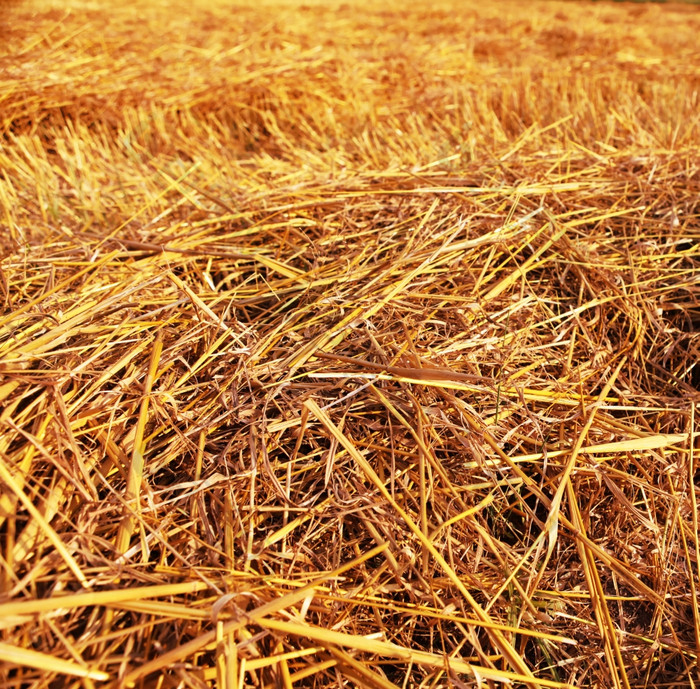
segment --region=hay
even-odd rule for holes
[[[1,687],[477,687],[695,687],[700,636],[696,431],[700,239],[699,16],[690,7],[556,3],[350,3],[90,3],[72,0],[58,8],[39,0],[7,8],[0,61],[0,542]]]

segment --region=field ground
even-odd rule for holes
[[[695,6],[556,2],[254,2],[26,1],[0,9],[0,688],[338,687],[696,687],[700,649],[697,420],[700,341],[700,14]]]

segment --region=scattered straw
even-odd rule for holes
[[[693,6],[601,3],[351,2],[127,2],[25,0],[0,6],[0,687],[44,687],[275,687],[697,687],[700,646],[697,423],[700,304],[699,17]]]

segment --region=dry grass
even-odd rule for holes
[[[2,4],[0,58],[0,629],[0,687],[14,687],[459,687],[697,687],[700,634],[696,432],[700,309],[700,77],[700,14],[691,7],[557,3],[281,3],[45,2]]]

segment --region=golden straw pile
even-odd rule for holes
[[[237,688],[697,687],[700,638],[697,435],[700,394],[700,12],[693,6],[554,2],[292,2],[29,0],[0,6],[0,688]]]

